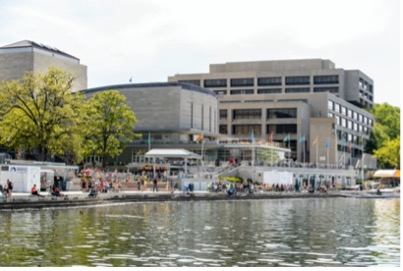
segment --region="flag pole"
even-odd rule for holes
[[[304,139],[302,143],[303,143],[303,164],[305,164],[305,134],[303,138],[304,138]]]
[[[318,145],[319,145],[317,141],[316,143],[316,167],[318,167]]]
[[[327,164],[327,168],[329,168],[329,155],[330,143],[328,138],[325,140],[327,140],[326,145],[327,156],[326,158]]]
[[[201,156],[202,166],[204,166],[204,136],[202,136],[201,143]]]
[[[254,166],[255,159],[255,155],[254,140],[254,133],[252,128],[251,134],[252,154],[252,158],[251,165]]]

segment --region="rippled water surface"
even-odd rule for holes
[[[0,211],[0,266],[284,266],[400,266],[400,199],[357,199],[325,198],[323,199],[296,199],[210,202],[181,202],[139,203],[81,208],[16,211]]]

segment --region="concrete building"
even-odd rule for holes
[[[18,79],[24,76],[26,72],[31,71],[44,74],[47,72],[49,67],[53,67],[62,69],[73,75],[75,79],[73,83],[73,91],[87,89],[87,66],[80,64],[80,59],[61,51],[56,48],[27,40],[23,40],[15,43],[0,47],[0,82],[7,80],[13,80]]]
[[[182,82],[210,88],[219,96],[219,133],[242,138],[248,138],[252,131],[257,140],[266,141],[283,142],[284,147],[291,147],[291,158],[300,162],[308,162],[329,166],[354,165],[363,153],[363,142],[369,138],[369,133],[374,123],[372,114],[368,113],[365,108],[372,107],[374,94],[373,80],[359,70],[347,70],[336,68],[334,63],[329,60],[315,59],[244,62],[237,62],[221,64],[212,64],[208,73],[188,74],[178,74],[168,77],[168,82]]]
[[[239,144],[238,140],[218,134],[218,100],[216,94],[208,89],[190,84],[173,82],[158,83],[132,84],[106,86],[84,90],[83,93],[89,98],[96,93],[109,90],[117,90],[127,98],[127,103],[133,110],[138,121],[135,125],[135,132],[141,134],[141,138],[129,144],[122,155],[116,158],[119,162],[140,164],[146,162],[145,153],[151,149],[182,148],[201,155],[205,163],[214,164],[215,160],[226,161],[237,158],[241,160],[252,161],[252,155],[255,160],[262,160],[265,156],[267,160],[278,161],[284,158],[284,153],[289,150],[275,146],[262,146],[254,145],[253,151],[251,145]],[[203,140],[196,140],[199,135],[203,135]]]

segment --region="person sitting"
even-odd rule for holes
[[[51,195],[54,196],[58,197],[63,195],[61,194],[59,189],[58,186],[53,186],[51,191]]]
[[[31,195],[39,196],[40,197],[44,197],[44,195],[40,195],[37,190],[36,185],[35,183],[31,189]]]
[[[235,188],[231,188],[227,190],[227,193],[230,197],[232,195],[236,195],[237,192]]]
[[[89,195],[87,196],[91,197],[96,198],[98,193],[93,187],[90,191]]]

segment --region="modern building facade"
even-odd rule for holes
[[[87,66],[80,64],[80,59],[61,51],[56,48],[27,40],[23,40],[15,43],[0,47],[0,82],[22,78],[26,72],[31,71],[44,74],[48,71],[49,67],[53,67],[61,69],[73,75],[75,79],[73,83],[73,90],[75,91],[85,89],[87,88]]]
[[[127,103],[132,109],[138,121],[135,125],[134,131],[142,136],[128,145],[122,155],[116,159],[125,163],[136,163],[140,164],[145,162],[145,155],[150,149],[182,148],[203,156],[203,161],[213,163],[217,160],[224,161],[237,158],[250,161],[253,155],[258,161],[264,159],[276,161],[284,159],[286,150],[277,146],[261,146],[255,145],[253,151],[250,145],[240,145],[236,139],[229,138],[219,134],[218,129],[219,116],[218,111],[218,100],[216,95],[212,90],[186,83],[166,82],[162,83],[129,84],[106,86],[84,90],[83,93],[89,98],[96,93],[109,90],[117,90],[127,98]],[[197,140],[199,136],[203,136],[203,140]]]
[[[283,147],[291,147],[291,158],[300,162],[308,162],[327,165],[354,165],[363,153],[363,142],[369,138],[369,133],[373,125],[373,116],[364,109],[373,106],[374,88],[373,80],[359,70],[347,70],[336,68],[334,63],[329,60],[317,59],[244,62],[218,64],[212,64],[208,73],[190,74],[178,74],[168,77],[168,82],[184,82],[208,88],[214,91],[219,97],[219,133],[242,138],[248,138],[252,132],[257,140],[283,143]]]

